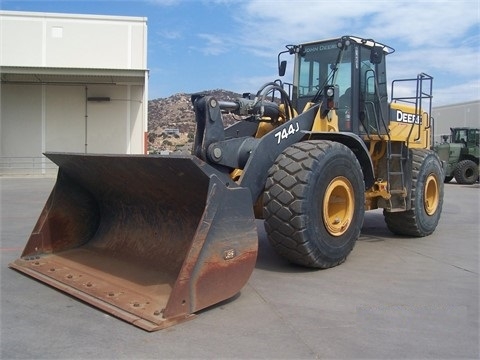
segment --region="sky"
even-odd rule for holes
[[[389,82],[396,79],[414,78],[422,72],[433,76],[433,106],[449,105],[480,99],[480,0],[412,0],[408,1],[394,0],[334,0],[146,0],[142,1],[112,0],[77,0],[48,1],[0,0],[0,10],[147,17],[148,38],[149,99],[163,98],[178,93],[192,93],[212,89],[222,89],[240,93],[257,91],[264,83],[278,79],[277,56],[287,45],[351,35],[374,39],[397,50],[387,57],[387,74]],[[288,58],[289,68],[293,68],[293,58]],[[292,81],[288,71],[283,81]]]

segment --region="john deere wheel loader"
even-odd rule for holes
[[[431,234],[438,224],[443,204],[443,168],[438,156],[431,150],[431,121],[432,77],[423,73],[412,79],[394,81],[388,102],[385,58],[393,49],[374,40],[345,36],[341,38],[290,46],[278,56],[280,75],[285,73],[286,61],[279,61],[285,53],[294,55],[293,85],[278,80],[264,85],[256,92],[234,101],[225,101],[199,94],[192,96],[197,125],[192,155],[148,156],[47,153],[47,157],[59,166],[57,181],[20,258],[10,266],[146,330],[162,329],[192,317],[195,312],[235,295],[246,283],[255,265],[257,252],[256,218],[263,218],[270,242],[279,253],[293,263],[315,268],[330,268],[345,261],[360,234],[365,211],[382,207],[387,227],[396,234],[421,237]],[[241,120],[224,129],[221,114],[226,112],[237,114]],[[413,95],[397,97],[395,89],[400,86],[404,95],[408,83],[413,85]]]

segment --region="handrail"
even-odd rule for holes
[[[428,128],[431,126],[432,104],[433,94],[432,96],[433,81],[433,77],[425,73],[419,73],[416,78],[402,79],[393,80],[391,86],[391,102],[401,102],[413,104],[415,107],[415,114],[419,119],[418,125],[415,121],[411,127],[406,140],[408,145],[410,137],[416,125],[417,126],[418,134],[414,141],[421,139],[420,124],[423,118],[423,114],[427,114],[426,118],[427,124],[424,125]],[[394,93],[395,85],[396,83],[405,82],[414,82],[416,83],[415,92],[415,96],[401,96],[395,97]],[[423,105],[424,101],[428,103],[424,107]],[[433,140],[433,130],[431,138],[431,143]]]
[[[5,175],[42,175],[53,174],[57,171],[58,167],[52,162],[44,156],[0,156],[0,176]]]

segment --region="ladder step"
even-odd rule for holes
[[[388,211],[391,212],[402,212],[406,210],[406,207],[395,207],[393,208],[392,208]]]
[[[408,158],[408,154],[405,154],[403,143],[396,144],[396,146],[389,141],[387,151],[387,179],[389,186],[389,193],[394,196],[390,200],[390,211],[404,211],[406,208],[406,203],[407,193],[405,185],[404,161]],[[392,186],[392,178],[396,178],[395,186]]]

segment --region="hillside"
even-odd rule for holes
[[[160,98],[148,101],[148,148],[150,153],[158,153],[162,151],[173,151],[178,150],[189,151],[190,145],[192,144],[195,132],[195,118],[192,104],[190,99],[192,94],[179,93],[166,98]],[[242,95],[228,91],[219,89],[202,92],[216,97],[220,100],[232,100]],[[224,121],[226,126],[234,121],[231,116],[225,116]]]

